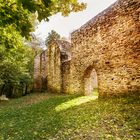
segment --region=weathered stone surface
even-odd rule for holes
[[[79,93],[88,94],[92,92],[94,88],[98,88],[99,96],[103,96],[118,95],[136,93],[134,92],[140,93],[140,31],[139,16],[140,8],[140,4],[139,0],[119,0],[107,9],[92,19],[80,28],[71,34],[71,46],[68,42],[57,40],[51,42],[46,53],[46,58],[47,62],[44,62],[44,67],[46,63],[46,68],[43,70],[46,71],[47,86],[48,90],[60,92],[71,93]],[[40,77],[39,71],[35,71],[36,79]],[[36,65],[39,65],[39,59],[36,63]],[[40,80],[37,82],[40,83]]]
[[[61,68],[62,82],[61,92],[64,93],[69,93],[70,83],[70,60],[68,60],[61,63]]]
[[[70,92],[73,93],[85,93],[84,85],[85,81],[85,72],[89,67],[96,70],[98,79],[98,83],[99,91],[100,96],[105,96],[114,94],[118,95],[119,94],[130,93],[140,91],[140,46],[139,17],[139,10],[140,2],[137,0],[119,0],[113,5],[92,19],[87,23],[79,29],[72,33],[72,48],[71,73],[71,83]]]
[[[56,92],[60,92],[61,90],[61,68],[60,64],[61,66],[60,55],[60,50],[58,44],[54,41],[55,42],[51,42],[48,47],[47,52],[47,61],[48,59],[47,66],[47,88],[49,91]]]
[[[34,64],[34,90],[37,91],[42,91],[47,89],[47,72],[46,74],[47,66],[47,56],[46,58],[47,53],[48,52],[44,51],[42,53],[37,55],[36,57],[35,55]]]
[[[46,87],[47,83],[47,72],[46,74],[47,68],[47,56],[46,58],[47,53],[48,52],[44,51],[40,54],[40,72],[41,78],[40,76],[41,80],[41,89],[42,91],[47,89],[47,85]]]
[[[71,58],[70,47],[71,47],[69,42],[62,40],[52,40],[49,44],[47,50],[42,52],[41,54],[35,57],[34,74],[34,87],[37,91],[38,89],[42,90],[42,88],[52,92],[61,92],[66,93],[68,88],[69,73],[70,63]]]
[[[40,65],[41,65],[40,61],[41,63],[40,59],[41,61],[40,55],[36,55],[38,56],[35,56],[34,63],[34,90],[36,91],[40,91],[42,87],[42,86],[41,83],[42,85],[41,78],[41,68]]]
[[[67,82],[69,79],[67,73],[68,75],[69,67],[69,63],[66,61],[69,61],[71,58],[70,47],[70,43],[66,41],[60,40],[55,40],[51,42],[50,43],[48,47],[47,54],[47,70],[46,68],[47,76],[47,88],[49,91],[56,92],[67,92]]]

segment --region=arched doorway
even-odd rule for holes
[[[91,66],[89,67],[85,70],[84,77],[84,94],[87,95],[94,95],[98,96],[98,83],[96,70],[92,67]]]

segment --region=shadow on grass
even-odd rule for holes
[[[38,103],[29,106],[25,106],[22,108],[16,109],[16,107],[11,109],[11,108],[6,109],[6,111],[0,111],[0,139],[21,140],[29,140],[36,139],[34,140],[49,139],[54,139],[54,138],[59,140],[64,139],[113,139],[138,139],[139,133],[138,134],[139,129],[138,124],[139,126],[139,97],[116,98],[108,99],[97,99],[94,97],[88,96],[88,97],[77,95],[67,95],[65,96],[59,96],[51,97]]]

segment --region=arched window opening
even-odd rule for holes
[[[91,67],[88,67],[85,72],[84,75],[84,91],[85,95],[89,95],[98,96],[98,83],[96,70]]]

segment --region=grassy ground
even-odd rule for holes
[[[41,94],[34,94],[24,97],[7,101],[0,102],[0,140],[62,140],[140,140],[140,97],[113,98],[109,99],[97,99],[97,96],[91,96],[69,95],[52,95],[43,93]]]

